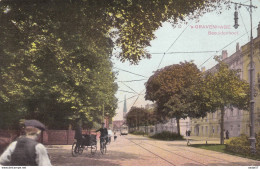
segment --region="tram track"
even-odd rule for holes
[[[175,164],[164,158],[157,154],[142,146],[142,145],[135,142],[127,138],[126,139],[131,142],[145,150],[154,155],[157,157],[158,157],[164,161],[165,161],[173,166],[177,166]]]
[[[204,154],[193,151],[187,149],[187,147],[182,147],[186,149],[184,150],[190,153],[194,153],[194,154],[203,156],[208,157],[213,159],[218,160],[222,162],[224,161],[230,163],[237,164],[233,162],[230,162],[230,161],[223,158],[219,158],[217,157]],[[155,147],[168,152],[175,154],[176,154],[178,153],[174,153],[174,152],[158,146],[156,146],[153,144],[151,144],[146,142],[143,144],[147,144]],[[183,149],[176,146],[174,147],[178,149],[178,150],[182,150],[183,152]],[[182,155],[178,155],[180,156],[184,157]],[[191,158],[183,157],[189,159]],[[193,161],[197,161],[192,159],[191,159]]]
[[[219,164],[223,163],[224,166],[226,164],[231,165],[236,165],[240,164],[235,161],[231,161],[226,158],[223,158],[210,155],[196,151],[194,151],[190,150],[190,148],[183,145],[183,147],[179,147],[175,145],[171,145],[174,146],[174,150],[172,150],[163,146],[158,146],[157,142],[155,140],[155,144],[153,143],[149,143],[149,141],[147,139],[146,141],[142,140],[139,138],[138,139],[134,138],[125,138],[134,144],[147,151],[155,155],[161,159],[168,162],[169,164],[174,165],[180,165],[175,163],[170,160],[167,160],[167,155],[165,159],[165,154],[164,156],[155,152],[154,150],[157,149],[166,153],[169,153],[169,155],[173,155],[173,156],[177,157],[177,156],[183,159],[187,160],[193,164],[198,164],[202,166],[209,166],[208,161],[211,161],[211,165],[212,164],[216,163]],[[194,159],[194,156],[196,159],[196,156],[200,156],[199,160]],[[205,162],[203,161],[206,159],[210,159]],[[186,153],[187,151],[187,155],[182,153]],[[218,155],[221,156],[221,154]],[[150,146],[149,148],[147,147]]]
[[[222,157],[221,153],[220,153],[216,156],[209,155],[198,151],[194,151],[190,150],[191,148],[183,144],[183,145],[168,144],[170,147],[160,146],[158,141],[154,140],[145,139],[145,141],[138,138],[133,137],[131,138],[126,138],[130,141],[135,144],[139,144],[139,147],[146,149],[150,150],[159,149],[162,153],[162,151],[179,157],[185,160],[185,159],[190,161],[192,166],[195,163],[200,165],[203,166],[208,166],[209,164],[213,165],[217,164],[224,165],[230,165],[235,166],[240,165],[244,165],[244,160],[240,161],[240,157],[233,156],[231,161],[229,158]],[[166,158],[159,155],[161,159],[165,159],[168,161],[172,161],[166,159]],[[252,164],[259,164],[253,161],[249,163]],[[199,156],[201,157],[197,159],[199,160],[193,159],[197,157],[198,157]],[[175,149],[168,149],[172,146]],[[151,153],[158,155],[154,151]],[[154,143],[149,143],[150,141],[154,141]],[[176,163],[173,165],[181,165]],[[147,146],[152,146],[148,149]],[[188,154],[183,154],[183,153],[187,153]],[[204,160],[207,159],[207,161]],[[207,151],[209,150],[204,150]],[[173,163],[175,162],[170,162]]]
[[[206,166],[208,165],[204,163],[197,160],[195,160],[186,156],[182,155],[180,155],[180,154],[163,148],[158,146],[153,145],[155,144],[150,144],[144,141],[141,141],[141,143],[138,143],[132,140],[132,137],[131,139],[127,138],[126,139],[145,150],[155,155],[165,161],[166,161],[172,165],[177,165],[172,162],[171,162],[165,158],[160,155],[157,155],[159,154],[153,152],[149,149],[144,146],[145,144],[154,147],[153,149],[156,148],[164,151],[165,152],[170,153],[168,154],[174,155],[179,157],[190,161],[196,164],[199,164],[201,166]],[[138,141],[140,141],[139,139]]]

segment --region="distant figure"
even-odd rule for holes
[[[24,125],[25,125],[24,132],[25,135],[20,137],[15,141],[11,143],[1,156],[0,159],[0,165],[15,166],[51,166],[51,163],[46,149],[43,144],[39,143],[36,141],[39,137],[42,131],[45,130],[45,126],[40,122],[36,120],[25,120]]]
[[[225,135],[226,133],[226,139],[229,139],[229,131],[227,129]]]
[[[80,119],[77,119],[77,124],[76,125],[74,139],[76,139],[77,140],[76,145],[76,147],[74,151],[76,151],[74,152],[78,151],[78,149],[83,143],[82,130],[81,123]]]
[[[191,132],[192,131],[188,130],[187,135],[190,136]]]
[[[114,131],[114,141],[116,141],[117,137],[116,135],[116,131]]]
[[[188,136],[188,131],[186,129],[186,136]]]

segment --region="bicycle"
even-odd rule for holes
[[[106,148],[107,141],[106,140],[107,136],[105,137],[100,137],[100,150],[102,154],[105,154],[107,151],[107,146]]]
[[[78,147],[76,147],[77,143],[76,141],[73,143],[72,148],[72,156],[77,157],[77,156],[82,154],[84,149],[88,150],[89,147],[90,149],[91,155],[94,155],[96,153],[97,149],[97,144],[96,135],[85,135],[83,139],[83,144]]]

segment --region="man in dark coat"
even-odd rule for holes
[[[76,126],[74,139],[78,140],[77,141],[75,151],[74,149],[75,152],[79,150],[78,149],[81,145],[82,147],[83,142],[82,131],[81,122],[79,119],[78,122]]]
[[[102,123],[102,127],[100,129],[96,130],[96,132],[100,132],[100,144],[101,146],[101,142],[105,139],[106,143],[108,143],[108,131],[106,127],[105,129],[105,123]]]
[[[36,141],[39,137],[42,131],[45,130],[45,126],[40,122],[37,120],[27,120],[24,122],[25,128],[25,135],[18,138],[16,141],[12,142],[1,156],[0,159],[0,165],[21,166],[50,166],[51,164],[46,148],[40,143]]]

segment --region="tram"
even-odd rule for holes
[[[127,135],[128,133],[128,126],[124,124],[124,126],[123,124],[120,128],[120,135]]]

